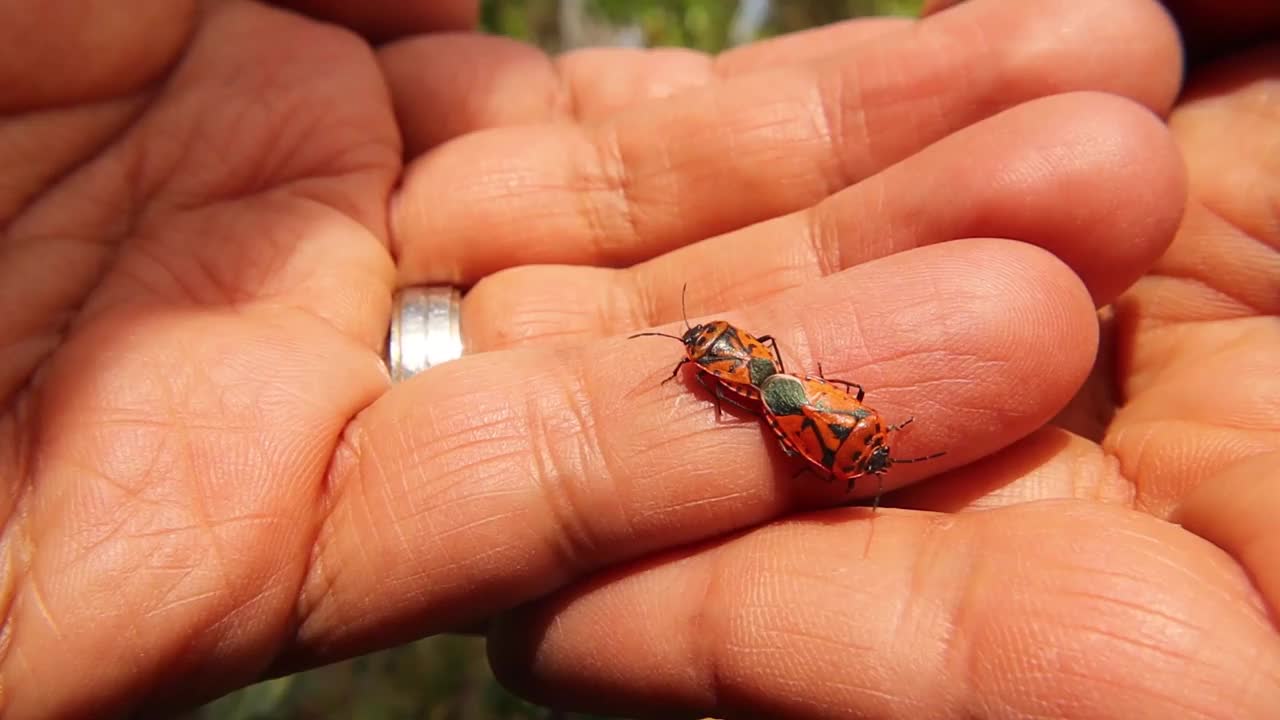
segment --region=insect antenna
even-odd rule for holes
[[[687,316],[686,296],[687,294],[687,281],[682,287],[681,303],[682,307],[682,317],[687,330],[691,329]]]
[[[891,458],[891,462],[895,464],[898,463],[911,463],[920,462],[937,458],[945,455],[945,451],[941,451],[930,455],[918,457],[910,459],[905,459]]]
[[[673,339],[683,343],[683,339],[681,337],[670,334],[658,332],[644,332],[628,336],[627,340],[646,336],[655,336]]]

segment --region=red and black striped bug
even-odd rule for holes
[[[869,474],[875,475],[879,484],[872,509],[877,509],[883,486],[882,476],[893,464],[919,462],[943,456],[944,451],[916,458],[903,459],[891,457],[889,435],[914,422],[914,417],[895,425],[885,423],[878,412],[862,403],[866,391],[858,384],[824,377],[820,374],[803,378],[777,373],[764,380],[759,389],[765,420],[777,436],[785,453],[790,456],[800,456],[807,464],[806,468],[830,480],[848,481],[848,491],[852,490],[856,479]],[[843,391],[836,384],[846,386]]]
[[[648,332],[631,335],[628,339],[649,336],[665,337],[677,340],[685,346],[686,357],[680,360],[664,383],[671,381],[685,364],[692,363],[697,371],[695,377],[703,387],[712,391],[703,378],[710,378],[716,387],[717,415],[720,410],[719,400],[724,399],[749,412],[756,412],[739,401],[759,401],[759,386],[769,377],[785,370],[775,339],[768,335],[756,337],[723,320],[718,320],[691,326],[688,321],[685,300],[687,289],[687,283],[682,290],[682,315],[687,331],[681,336],[657,332]]]

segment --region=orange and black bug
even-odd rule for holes
[[[685,309],[686,284],[682,292],[682,309],[686,330],[682,336],[656,332],[649,332],[632,335],[628,339],[649,336],[665,337],[677,340],[685,346],[687,356],[680,360],[664,383],[674,379],[685,364],[692,363],[698,371],[694,378],[711,392],[703,378],[710,378],[716,386],[717,413],[720,399],[724,399],[745,410],[755,412],[737,400],[759,400],[759,386],[766,378],[785,370],[775,339],[768,335],[756,337],[720,319],[690,327]]]
[[[894,464],[919,462],[942,456],[943,452],[910,459],[892,458],[888,436],[911,423],[913,417],[896,425],[886,424],[878,412],[862,404],[865,393],[861,386],[847,381],[826,379],[820,376],[799,377],[778,373],[768,378],[759,386],[765,420],[778,437],[784,451],[789,456],[799,456],[807,463],[807,467],[830,480],[847,481],[850,492],[857,478],[870,474],[880,483],[873,507],[878,507],[883,474]],[[842,391],[836,384],[846,386]]]

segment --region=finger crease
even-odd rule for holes
[[[602,127],[592,143],[595,150],[596,172],[588,175],[599,178],[603,186],[591,188],[595,190],[604,190],[609,198],[608,202],[602,204],[597,201],[598,195],[593,192],[584,193],[585,211],[591,226],[591,235],[599,262],[608,264],[617,261],[617,248],[629,246],[637,242],[641,236],[636,211],[633,183],[629,173],[616,126]],[[617,217],[622,222],[618,223],[609,223],[609,217]],[[607,208],[617,209],[615,213],[607,213]]]
[[[567,575],[577,575],[591,569],[605,544],[596,532],[589,506],[591,498],[582,498],[581,491],[587,487],[584,470],[598,464],[605,467],[604,477],[610,477],[592,420],[584,409],[590,405],[579,383],[567,380],[559,384],[561,391],[558,403],[568,410],[567,417],[572,419],[572,427],[552,428],[547,421],[547,414],[538,405],[536,398],[531,397],[528,410],[531,432],[530,440],[540,494],[554,524],[551,544]],[[561,450],[572,447],[572,453]]]
[[[805,231],[813,261],[821,277],[829,276],[843,269],[843,250],[841,242],[839,220],[826,210],[824,203],[805,211]]]

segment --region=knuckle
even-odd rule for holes
[[[622,515],[616,501],[616,486],[621,476],[615,471],[591,393],[583,375],[566,369],[546,383],[546,391],[528,396],[529,442],[536,485],[551,522],[548,541],[567,572],[577,574],[595,567],[612,551],[616,532],[611,529]],[[580,363],[570,362],[561,367],[585,367]]]

